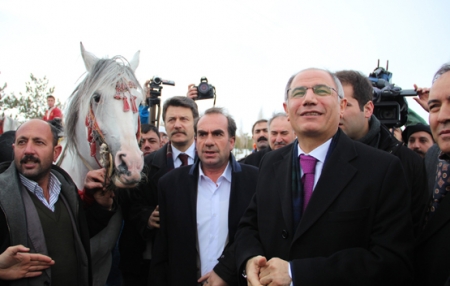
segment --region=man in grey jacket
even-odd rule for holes
[[[90,250],[89,243],[90,233],[82,203],[78,195],[76,186],[68,174],[60,168],[52,164],[61,152],[61,146],[57,144],[57,131],[49,124],[42,120],[34,119],[25,123],[18,128],[13,146],[14,152],[14,162],[0,164],[0,252],[5,251],[9,246],[21,244],[29,248],[31,253],[40,253],[51,257],[54,261],[54,265],[44,271],[41,276],[10,281],[0,281],[0,285],[91,285],[92,278],[90,262]],[[93,223],[89,224],[100,229],[103,222]],[[106,204],[98,207],[109,208]]]

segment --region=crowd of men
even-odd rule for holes
[[[91,259],[96,247],[88,240],[108,227],[115,212],[122,212],[124,220],[119,242],[122,285],[205,285],[209,286],[240,285],[450,285],[450,248],[446,247],[450,237],[450,199],[444,199],[450,188],[450,64],[445,64],[435,75],[430,89],[418,89],[417,101],[429,114],[429,125],[417,124],[405,127],[401,141],[373,115],[372,83],[359,72],[348,70],[334,72],[312,68],[295,73],[286,84],[283,106],[285,112],[275,114],[268,120],[257,120],[252,127],[253,153],[238,162],[232,153],[236,138],[236,122],[223,108],[209,108],[200,116],[195,100],[196,92],[190,85],[187,96],[174,96],[163,103],[164,130],[146,123],[141,126],[140,148],[145,156],[145,179],[135,189],[119,190],[113,195],[105,195],[105,169],[88,172],[83,191],[79,193],[69,174],[52,164],[61,152],[57,129],[43,120],[34,119],[22,124],[16,131],[12,142],[13,160],[0,165],[0,285],[97,285]],[[49,113],[56,110],[49,98]]]

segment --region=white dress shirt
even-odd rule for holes
[[[221,255],[228,240],[228,221],[229,205],[231,182],[231,168],[229,162],[223,173],[215,183],[203,173],[200,162],[199,167],[198,192],[197,199],[197,224],[199,251],[202,276],[211,271],[218,262],[218,259]]]
[[[188,155],[188,165],[192,165],[194,163],[195,157],[195,140],[188,149],[184,152],[182,152],[176,148],[172,145],[171,144],[172,150],[172,156],[174,164],[174,168],[176,168],[180,167],[182,163],[180,158],[178,158],[178,157],[180,153],[184,153]]]

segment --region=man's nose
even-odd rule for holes
[[[34,151],[34,147],[32,143],[33,142],[28,142],[26,145],[24,150],[25,154],[34,154],[35,150]]]
[[[314,93],[312,89],[308,89],[306,92],[305,96],[303,98],[303,105],[311,104],[315,104],[317,101],[317,97]]]

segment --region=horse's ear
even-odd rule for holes
[[[81,53],[85,64],[85,66],[88,72],[90,72],[92,67],[93,67],[98,60],[98,58],[94,55],[91,53],[86,51],[82,43],[80,42]]]
[[[128,63],[130,63],[130,67],[133,71],[134,72],[135,72],[139,64],[140,51],[137,51],[130,62]]]

